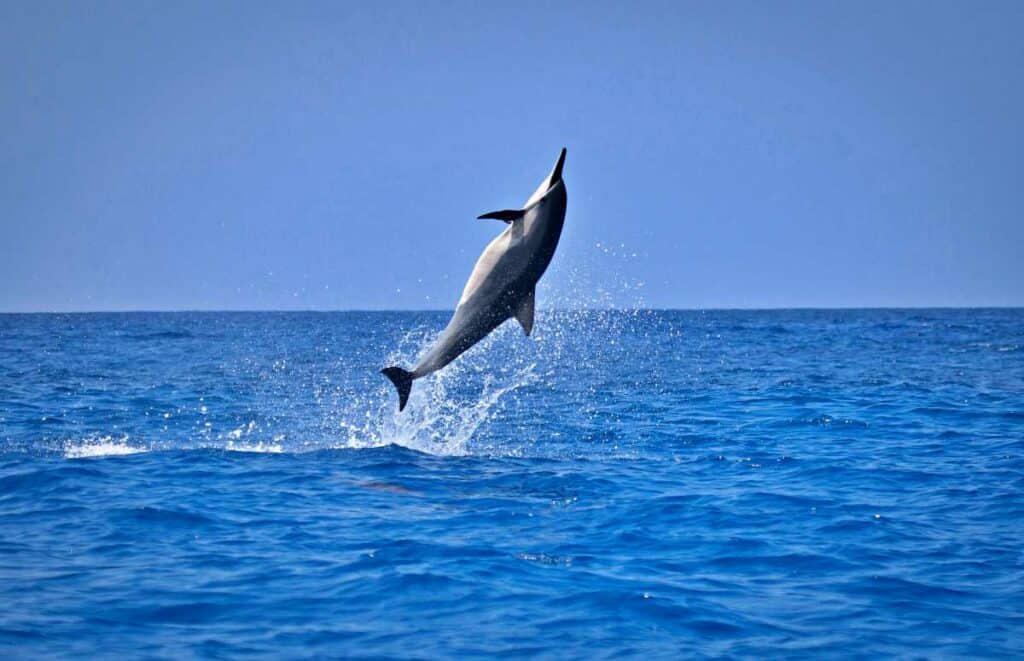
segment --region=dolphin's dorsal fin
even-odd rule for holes
[[[524,215],[525,210],[502,210],[491,212],[478,216],[478,219],[498,219],[510,224]]]
[[[532,289],[520,302],[515,312],[515,317],[520,324],[527,335],[531,333],[534,320],[535,296],[535,289]]]

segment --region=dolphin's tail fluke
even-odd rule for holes
[[[411,390],[413,379],[412,373],[396,366],[392,366],[381,370],[381,373],[388,377],[395,386],[398,392],[399,400],[399,411],[401,412],[406,406]]]

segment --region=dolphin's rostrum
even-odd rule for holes
[[[406,406],[413,380],[441,369],[474,345],[507,319],[515,317],[529,336],[533,326],[536,285],[551,261],[560,237],[564,221],[567,199],[562,173],[566,152],[563,148],[553,169],[527,201],[523,209],[497,211],[481,215],[481,219],[500,219],[509,226],[488,245],[476,263],[453,315],[437,342],[410,372],[395,365],[381,370],[394,384],[398,392],[400,412]]]

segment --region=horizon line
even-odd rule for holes
[[[834,306],[718,307],[567,307],[539,308],[538,312],[760,312],[783,311],[856,311],[947,310],[1022,310],[1024,305],[1007,305],[865,306]],[[338,308],[334,309],[320,308],[205,308],[151,309],[131,309],[57,310],[0,310],[0,315],[62,315],[117,314],[256,313],[306,314],[311,313],[329,314],[334,313],[435,313],[452,312],[452,308],[416,308],[396,309],[374,308]]]

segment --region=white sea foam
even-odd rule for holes
[[[148,448],[128,444],[128,436],[117,438],[108,435],[91,437],[76,441],[70,440],[64,443],[62,450],[65,457],[74,459],[130,455],[148,451]]]
[[[258,441],[246,443],[242,442],[236,442],[232,440],[228,442],[224,449],[228,451],[237,452],[260,453],[266,453],[277,454],[285,452],[284,446],[280,443]]]

